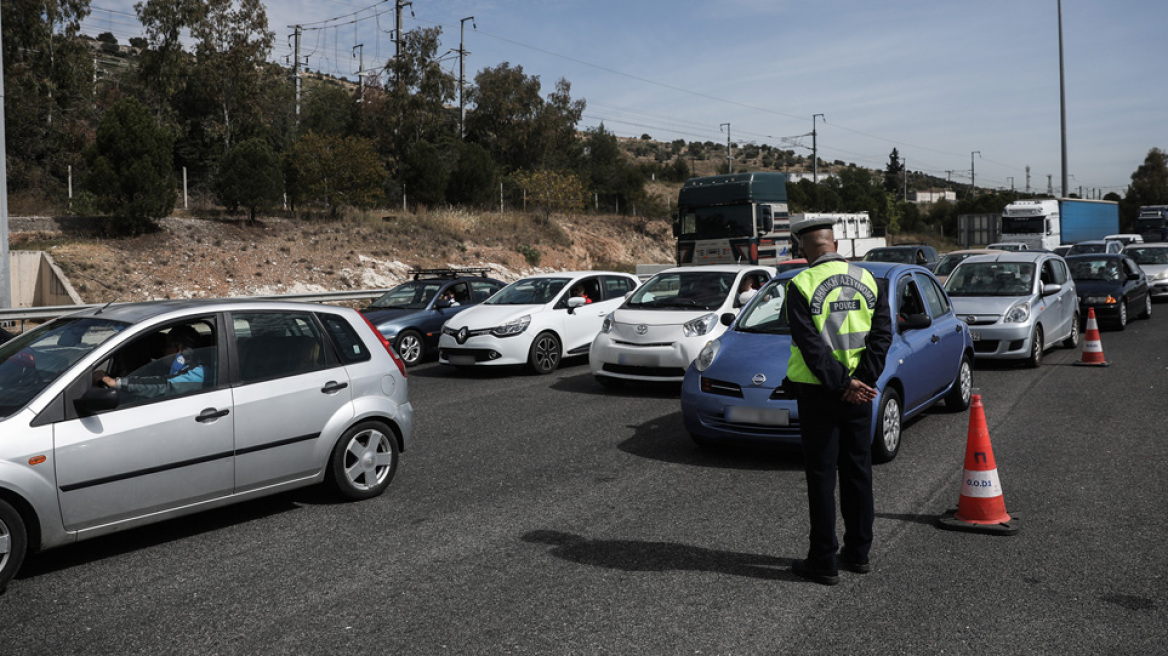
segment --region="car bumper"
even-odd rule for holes
[[[470,337],[464,344],[458,344],[454,337],[443,334],[439,341],[439,363],[456,366],[494,366],[519,365],[527,362],[532,337],[525,332],[515,336],[500,338],[489,335]]]
[[[1034,327],[1032,323],[1011,325],[996,324],[987,326],[975,325],[968,326],[976,358],[981,359],[1020,359],[1029,357]]]
[[[701,375],[693,370],[686,375],[682,386],[681,399],[683,422],[687,431],[694,437],[710,441],[741,442],[796,447],[802,446],[797,403],[791,399],[771,400],[772,388],[743,389],[741,397],[713,394],[701,391],[700,386]],[[735,414],[744,410],[748,412],[761,409],[787,412],[787,425],[769,425],[733,419]]]
[[[1088,310],[1093,310],[1097,322],[1109,323],[1114,322],[1118,322],[1120,314],[1120,303],[1112,304],[1080,304],[1080,327],[1085,329],[1087,321]]]
[[[682,382],[687,368],[709,340],[708,336],[686,338],[676,341],[639,344],[617,339],[610,334],[600,333],[592,343],[589,355],[590,367],[593,375],[636,381]]]
[[[1154,299],[1168,299],[1168,280],[1164,280],[1162,281],[1157,281],[1149,284],[1149,292]]]

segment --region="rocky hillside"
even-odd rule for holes
[[[510,281],[535,272],[577,269],[610,269],[633,271],[638,263],[670,263],[674,256],[668,221],[615,216],[553,216],[549,222],[529,214],[451,211],[417,214],[379,215],[331,221],[268,217],[252,225],[233,219],[174,216],[161,221],[161,231],[133,238],[109,239],[98,236],[94,221],[12,217],[10,221],[10,248],[48,251],[86,303],[176,298],[266,295],[387,288],[404,281],[411,267],[490,267],[497,278]]]

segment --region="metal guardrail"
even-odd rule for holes
[[[308,293],[261,296],[229,297],[235,299],[274,300],[293,302],[333,303],[377,298],[389,290],[368,290]],[[0,309],[0,323],[13,322],[20,322],[22,330],[24,321],[34,321],[47,320],[89,308],[102,307],[104,303],[93,304]],[[113,303],[118,306],[123,303]]]

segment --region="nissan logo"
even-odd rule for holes
[[[644,324],[639,324],[635,330],[637,335],[645,335],[648,330],[648,326]]]
[[[752,377],[752,383],[756,386],[760,386],[764,384],[767,380],[765,374],[759,373]]]

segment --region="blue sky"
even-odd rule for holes
[[[820,158],[883,169],[895,147],[910,169],[969,183],[971,164],[979,187],[1026,189],[1028,165],[1030,189],[1061,188],[1061,166],[1057,0],[704,0],[541,0],[415,0],[405,11],[403,28],[442,27],[442,51],[459,48],[460,18],[475,17],[465,25],[466,75],[506,62],[540,78],[546,94],[561,77],[570,81],[572,96],[588,102],[583,128],[601,124],[620,137],[648,134],[658,140],[726,142],[725,122],[735,143],[766,143],[810,155],[812,114],[823,114],[816,122]],[[1069,192],[1123,192],[1151,147],[1168,150],[1168,5],[1163,0],[1063,0]],[[290,58],[292,25],[305,25],[302,48],[311,69],[350,76],[359,68],[352,47],[361,42],[366,68],[392,55],[393,0],[267,0],[269,26],[277,34],[273,59]],[[113,32],[123,43],[140,32],[129,0],[95,0],[85,33]],[[446,68],[457,75],[457,58],[450,58]]]

